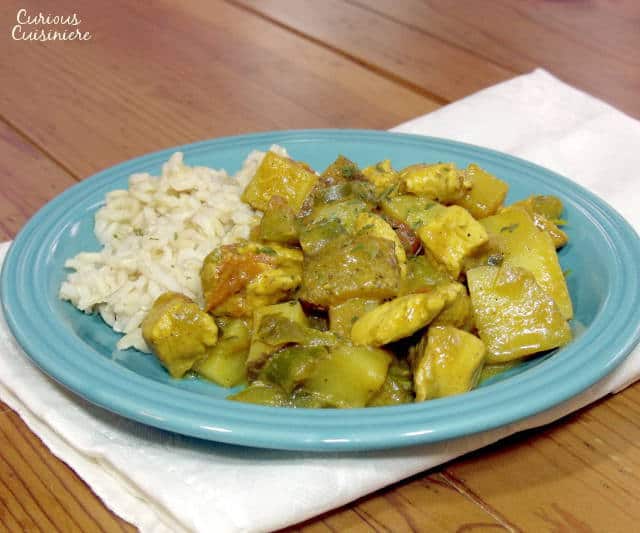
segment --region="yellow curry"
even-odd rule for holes
[[[363,169],[342,155],[319,175],[305,164],[268,152],[241,198],[264,215],[248,241],[222,246],[208,255],[200,269],[205,309],[181,294],[167,292],[158,298],[142,324],[144,340],[174,378],[194,372],[224,387],[246,386],[229,399],[273,406],[342,408],[392,405],[432,399],[470,391],[483,377],[492,376],[532,355],[565,345],[571,340],[572,305],[556,251],[568,241],[561,227],[561,200],[550,196],[534,196],[505,207],[507,184],[475,164],[460,169],[453,163],[415,164],[397,172],[388,159]]]

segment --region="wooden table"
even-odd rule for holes
[[[74,183],[107,166],[147,152],[200,139],[263,130],[324,127],[387,128],[536,67],[544,67],[563,80],[603,99],[640,119],[640,4],[633,0],[464,2],[407,0],[190,0],[153,2],[69,0],[56,1],[4,0],[0,8],[0,238],[9,240],[44,203]],[[521,434],[375,493],[294,528],[307,531],[482,531],[499,529],[533,531],[637,531],[640,488],[640,384],[547,427]],[[129,531],[135,529],[107,510],[80,478],[51,454],[10,409],[0,403],[0,531]],[[20,8],[29,14],[77,15],[79,31],[91,33],[91,40],[37,42],[11,39]],[[35,28],[23,23],[17,38]]]

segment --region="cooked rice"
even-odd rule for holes
[[[202,305],[203,299],[199,273],[204,257],[218,246],[248,237],[251,225],[261,216],[240,200],[241,193],[254,174],[265,153],[253,150],[236,176],[229,176],[225,171],[202,167],[189,167],[183,161],[182,153],[176,153],[164,164],[160,178],[144,173],[130,175],[128,190],[116,190],[106,194],[106,203],[95,215],[95,235],[103,247],[99,252],[82,252],[66,262],[65,266],[74,270],[61,285],[59,296],[86,313],[98,313],[115,331],[125,333],[116,345],[118,349],[135,348],[142,351],[150,351],[141,334],[141,323],[156,298],[165,291],[181,292]],[[286,150],[274,145],[271,150],[286,156]]]

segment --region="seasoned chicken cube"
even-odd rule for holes
[[[371,183],[375,185],[377,192],[382,193],[400,182],[400,178],[399,174],[392,166],[390,160],[387,159],[377,163],[362,170],[363,177]]]
[[[485,345],[480,339],[469,333],[450,326],[431,326],[418,347],[414,364],[414,385],[417,402],[466,392],[472,389],[477,383],[485,361]]]
[[[446,205],[454,202],[462,198],[466,191],[471,188],[471,183],[466,179],[465,174],[460,171],[454,163],[439,163],[435,164],[414,164],[400,171],[400,178],[405,185],[407,192],[426,197]]]
[[[172,377],[179,378],[192,368],[197,362],[205,357],[207,348],[215,345],[218,338],[218,329],[213,318],[199,308],[197,304],[187,297],[179,293],[167,292],[158,297],[142,323],[142,334],[144,339],[156,356],[167,369]]]
[[[414,294],[399,297],[377,307],[361,316],[354,324],[351,331],[351,340],[358,345],[381,346],[409,336],[427,325],[449,304],[455,300],[463,289],[463,285],[451,283],[452,284],[443,285],[428,293]]]
[[[223,246],[210,253],[205,259],[200,273],[205,300],[205,309],[217,316],[250,317],[256,308],[289,299],[291,295],[300,285],[302,277],[302,253],[298,250],[274,244],[267,245],[244,241],[236,244]]]
[[[454,279],[458,278],[461,271],[464,260],[475,252],[488,241],[488,234],[482,225],[472,217],[468,211],[458,206],[449,206],[425,225],[418,229],[418,234],[424,245],[447,269]]]
[[[396,258],[393,241],[370,236],[341,237],[330,242],[317,254],[305,257],[303,273],[303,281],[299,296],[301,300],[319,308],[326,309],[352,298],[385,299],[397,296],[399,289],[400,269]]]

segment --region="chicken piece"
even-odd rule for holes
[[[381,346],[409,336],[429,324],[445,307],[456,299],[463,288],[460,284],[453,283],[440,286],[428,293],[406,295],[387,302],[364,314],[354,324],[351,331],[351,340],[358,345]]]
[[[275,195],[283,197],[294,213],[298,213],[306,199],[318,180],[318,176],[306,165],[278,155],[273,152],[269,151],[265,155],[254,176],[245,189],[242,195],[242,200],[256,209],[266,211],[272,197]]]
[[[462,265],[466,258],[472,255],[488,241],[488,235],[483,226],[471,216],[469,212],[458,206],[450,206],[433,218],[425,225],[418,229],[418,234],[424,245],[433,255],[440,262],[445,266],[453,278],[457,279],[462,269]]]
[[[200,360],[206,357],[206,350],[215,345],[218,339],[218,329],[213,318],[199,308],[197,304],[187,297],[181,294],[172,292],[165,292],[157,298],[142,323],[142,334],[145,341],[156,356],[174,378],[180,378]]]
[[[400,178],[408,192],[425,197],[446,205],[453,203],[462,198],[466,191],[471,188],[471,182],[467,180],[465,174],[459,170],[454,163],[438,163],[436,164],[417,164],[407,167],[400,172]]]
[[[298,296],[301,300],[317,308],[326,309],[352,298],[385,299],[398,295],[400,276],[400,269],[396,258],[393,241],[370,236],[340,237],[328,243],[319,254],[305,256],[302,287]]]
[[[377,192],[382,193],[400,182],[400,176],[398,172],[392,168],[391,162],[387,159],[377,163],[377,164],[367,167],[362,170],[363,177],[375,186]]]
[[[468,392],[477,384],[484,364],[486,351],[484,343],[477,337],[469,333],[450,326],[431,326],[418,347],[414,364],[414,378],[415,398],[416,402]]]
[[[470,184],[470,188],[458,199],[454,203],[468,210],[474,218],[483,218],[489,216],[494,215],[502,205],[508,192],[508,184],[497,178],[480,167],[474,164],[469,164],[465,171],[465,175],[466,181]]]
[[[487,361],[492,364],[501,363],[568,344],[572,336],[570,328],[553,299],[536,281],[533,274],[527,270],[504,263],[501,267],[486,266],[472,269],[467,272],[467,277],[473,311],[479,335],[486,345],[488,352]]]
[[[553,240],[547,233],[536,228],[532,219],[525,209],[518,207],[509,207],[501,210],[499,214],[482,219],[481,223],[488,233],[495,248],[505,261],[514,266],[523,268],[533,273],[537,282],[554,300],[565,319],[571,319],[574,314],[566,280],[561,267]]]
[[[407,268],[407,256],[399,237],[390,225],[380,217],[372,213],[364,212],[359,214],[355,221],[355,231],[360,235],[366,235],[383,238],[392,241],[395,247],[394,249],[396,258],[400,269],[400,275],[402,280],[406,276]]]
[[[223,246],[210,253],[205,259],[200,273],[205,301],[205,309],[216,316],[249,317],[256,308],[289,299],[291,295],[300,285],[302,277],[302,254],[299,250],[273,244],[266,245],[253,242],[243,241],[235,244]]]

